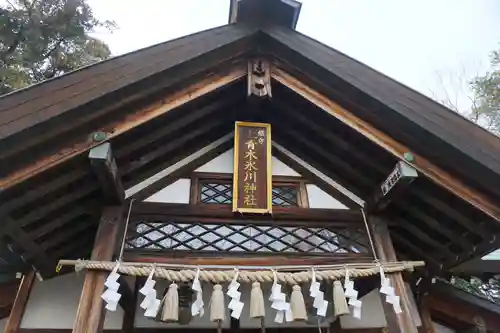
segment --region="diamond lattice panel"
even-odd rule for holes
[[[128,233],[127,242],[127,248],[136,248],[162,250],[220,251],[241,252],[300,252],[323,253],[367,253],[362,231],[355,229],[330,230],[322,228],[285,227],[246,224],[244,225],[181,223],[140,222],[136,226],[134,231]]]
[[[232,184],[228,183],[202,183],[200,190],[200,203],[211,204],[232,204]],[[281,186],[272,188],[272,204],[276,206],[297,206],[297,188],[290,186]]]

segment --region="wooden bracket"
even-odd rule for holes
[[[418,173],[416,169],[402,161],[399,161],[393,170],[375,191],[371,198],[367,203],[367,210],[370,212],[379,212],[385,209],[395,197],[398,194],[402,191],[418,177]]]
[[[255,96],[259,98],[272,97],[271,88],[270,69],[270,65],[268,61],[260,58],[249,60],[248,65],[248,89],[247,93],[249,97],[251,96]]]
[[[106,199],[107,203],[117,204],[123,202],[125,195],[124,189],[118,174],[118,170],[115,159],[112,153],[110,142],[106,142],[89,150],[89,157],[92,168],[98,179]]]

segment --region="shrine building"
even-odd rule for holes
[[[454,278],[489,277],[500,275],[500,261],[482,258],[500,247],[500,139],[440,104],[336,50],[296,31],[302,5],[296,0],[230,0],[228,24],[122,55],[0,97],[0,329],[7,333],[74,333],[239,332],[344,333],[500,333],[500,305],[456,288]]]

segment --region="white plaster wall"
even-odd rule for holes
[[[21,323],[21,328],[62,329],[72,329],[83,285],[83,274],[67,274],[62,276],[47,280],[42,281],[36,280],[30,295]],[[117,312],[107,312],[104,324],[104,329],[121,329],[123,318],[123,310],[118,306]]]
[[[433,325],[436,333],[455,333],[456,331],[452,329],[441,325],[437,323],[433,322]]]
[[[144,201],[150,202],[179,203],[189,203],[190,193],[190,189],[191,179],[180,179],[175,182],[167,186],[161,190],[157,192]]]
[[[350,315],[342,316],[340,318],[341,327],[346,329],[363,328],[373,328],[384,327],[387,325],[386,322],[382,303],[380,295],[378,289],[375,289],[360,299],[362,302],[361,319],[356,319]]]
[[[349,209],[347,207],[331,196],[322,190],[314,184],[308,184],[306,185],[309,203],[309,208],[318,208],[339,209]]]
[[[235,150],[231,149],[226,152],[222,154],[195,170],[197,172],[206,172],[229,173],[233,173],[234,159],[234,151]],[[288,176],[301,176],[298,173],[273,156],[272,159],[272,171],[273,175]]]
[[[360,299],[363,301],[362,308],[361,319],[357,319],[349,315],[343,316],[340,318],[341,322],[341,327],[346,329],[369,328],[375,328],[387,326],[382,303],[382,300],[378,287]],[[411,316],[414,320],[416,326],[421,326],[421,319],[417,309],[413,294],[409,294],[411,306]]]

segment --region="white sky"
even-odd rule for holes
[[[500,1],[493,0],[302,0],[302,8],[298,23],[297,30],[330,46],[429,96],[435,95],[444,99],[443,86],[447,87],[453,101],[458,95],[461,108],[467,108],[467,99],[462,88],[464,82],[454,79],[456,73],[464,73],[468,76],[484,72],[488,64],[488,54],[500,44]],[[112,34],[104,33],[97,35],[109,44],[114,56],[227,23],[230,0],[88,0],[98,18],[114,20],[120,28]],[[444,86],[440,82],[439,75],[444,79]]]

